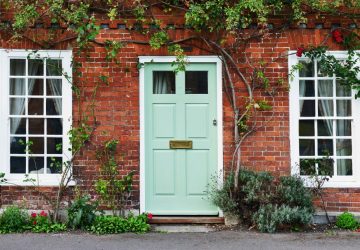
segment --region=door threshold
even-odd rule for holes
[[[150,224],[224,224],[224,218],[222,217],[198,216],[153,216],[149,221]]]

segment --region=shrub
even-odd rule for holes
[[[147,216],[144,214],[137,216],[130,216],[126,218],[125,217],[111,216],[97,216],[93,224],[88,229],[90,232],[98,234],[113,234],[129,232],[142,233],[149,231],[150,227],[147,223]]]
[[[73,229],[84,229],[91,225],[94,221],[96,217],[96,210],[98,205],[97,202],[92,202],[90,201],[90,197],[89,195],[85,195],[75,200],[68,209],[68,226]]]
[[[352,213],[346,212],[345,212],[338,216],[336,222],[336,226],[343,229],[347,229],[354,230],[358,228],[359,226],[359,224],[355,218],[355,217]]]
[[[12,207],[7,207],[3,213],[0,217],[0,233],[16,233],[25,231],[25,227],[28,225],[29,219],[28,214],[24,211],[18,207],[14,206],[10,206]]]
[[[261,206],[259,210],[254,214],[253,219],[258,229],[262,232],[267,232],[271,233],[275,232],[280,225],[288,225],[292,226],[309,224],[311,222],[313,211],[307,208],[295,207],[291,207],[287,205],[283,205],[279,206],[271,204]]]
[[[244,223],[255,224],[261,232],[274,232],[280,226],[303,225],[308,224],[311,220],[314,209],[312,202],[312,195],[310,190],[303,186],[303,181],[299,178],[291,176],[285,177],[281,177],[278,183],[274,181],[273,176],[266,172],[257,172],[246,170],[241,170],[239,174],[239,187],[235,190],[234,183],[234,174],[230,174],[226,179],[223,187],[219,189],[215,188],[211,189],[209,196],[213,203],[225,212],[229,212],[240,217]]]
[[[65,224],[59,223],[52,223],[46,212],[42,211],[40,213],[36,214],[37,213],[33,213],[31,214],[30,225],[29,230],[36,233],[42,233],[59,232],[64,231],[67,229]]]
[[[212,186],[210,187],[210,191],[208,194],[210,199],[213,203],[215,205],[221,209],[224,213],[237,214],[237,206],[236,202],[233,198],[232,196],[234,181],[234,174],[230,174],[226,179],[223,184],[222,188],[219,189],[216,181],[214,181]]]
[[[241,196],[247,205],[251,206],[258,205],[264,203],[269,203],[272,198],[272,185],[273,177],[267,172],[255,172],[247,170],[242,170],[239,174],[239,180],[240,192]]]

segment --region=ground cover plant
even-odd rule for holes
[[[130,213],[128,216],[104,215],[103,211],[98,210],[98,203],[91,200],[89,195],[82,195],[75,199],[68,209],[67,221],[65,222],[54,221],[47,212],[41,211],[37,213],[33,212],[29,215],[27,211],[17,206],[11,206],[6,208],[0,216],[0,234],[29,232],[38,233],[56,233],[71,230],[82,230],[97,234],[112,234],[129,232],[138,233],[144,233],[150,231],[150,226],[147,221],[152,218],[152,214],[143,214],[136,216]]]
[[[140,233],[144,233],[150,230],[150,226],[147,222],[148,218],[146,214],[144,214],[137,216],[130,215],[127,217],[123,217],[110,215],[108,216],[97,216],[94,222],[88,229],[90,232],[98,234],[112,234],[129,232]]]
[[[357,230],[360,226],[359,222],[358,222],[353,214],[349,212],[344,212],[339,216],[337,217],[336,224],[337,227],[343,229]]]
[[[0,217],[0,233],[4,234],[7,233],[21,233],[26,231],[30,231],[36,233],[46,233],[59,232],[66,231],[67,228],[65,224],[58,222],[52,222],[48,214],[44,211],[37,213],[34,212],[30,215],[24,210],[17,206],[11,206],[6,208]]]
[[[0,217],[0,233],[20,233],[24,231],[25,231],[25,225],[26,227],[29,223],[29,218],[26,212],[18,207],[14,206],[9,206],[11,207],[6,208]]]

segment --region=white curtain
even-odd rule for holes
[[[325,100],[321,99],[319,103],[319,116],[326,116],[326,117],[334,115],[332,113],[333,108],[331,104],[333,102],[330,100]],[[328,83],[330,84],[318,84],[318,95],[320,96],[327,97],[332,96],[332,91],[333,91],[331,82]],[[328,132],[328,135],[332,135],[332,124],[333,120],[329,119],[324,120],[326,124],[326,128]]]
[[[61,96],[62,94],[61,86],[62,87],[61,81],[60,79],[60,84],[56,84],[58,83],[58,80],[52,79],[48,79],[49,83],[50,83],[48,87],[50,87],[50,91],[52,94],[52,96]],[[50,100],[54,100],[55,107],[56,113],[60,115],[62,111],[62,99],[60,98],[54,98]]]
[[[170,94],[172,93],[171,86],[171,80],[172,80],[171,76],[172,72],[166,72],[160,71],[158,72],[154,72],[154,83],[153,93],[156,94]]]
[[[351,140],[337,140],[336,147],[337,155],[342,156],[350,156],[351,154],[352,149]],[[350,135],[351,128],[348,126],[351,126],[350,120],[338,120],[337,125],[337,134],[340,135]],[[337,104],[338,114],[340,114],[343,116],[351,115],[351,102],[347,101],[338,101]],[[338,165],[337,166],[338,170],[338,175],[347,175],[351,174],[351,166],[347,165],[351,163],[351,160],[340,160],[342,161],[338,161]]]
[[[304,97],[305,96],[306,88],[306,81],[302,81],[303,83],[304,84],[299,84],[299,95],[300,97]],[[304,100],[300,100],[300,116],[301,116],[303,108]]]
[[[12,115],[20,115],[24,114],[25,108],[25,95],[24,98],[12,98],[10,104],[11,105],[10,110],[12,110]],[[16,78],[17,79],[13,79],[13,81],[11,85],[10,84],[11,93],[17,95],[24,95],[26,92],[26,85],[24,81],[24,79]],[[15,134],[20,125],[21,119],[22,118],[12,118],[11,134]],[[20,68],[15,68],[15,75],[19,75],[23,72],[18,71],[22,69]]]
[[[15,115],[20,115],[24,113],[25,109],[25,98],[13,98],[11,103],[11,107],[10,107],[13,112],[12,114]],[[22,79],[15,79],[15,85],[11,85],[11,88],[13,88],[13,93],[18,94],[22,93],[26,93],[26,84],[21,84]],[[13,134],[16,132],[19,127],[21,120],[21,118],[15,118],[12,123],[11,132]],[[34,75],[37,70],[38,70],[39,64],[28,64],[29,66],[29,75]],[[35,79],[28,79],[28,95],[32,94],[35,82]],[[22,72],[19,71],[23,70],[19,67],[15,67],[15,75],[21,75]]]

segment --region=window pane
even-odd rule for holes
[[[351,116],[351,100],[338,100],[336,101],[337,105],[337,116],[345,117],[347,116]]]
[[[318,83],[318,96],[321,97],[332,97],[333,95],[333,80],[319,80]]]
[[[318,160],[318,171],[319,175],[332,176],[334,175],[334,163],[333,159],[322,159]]]
[[[301,70],[300,68],[299,76],[302,77],[313,77],[314,75],[314,63],[311,61],[301,61],[299,62],[302,66]]]
[[[186,71],[185,74],[185,93],[188,94],[207,94],[208,92],[208,72],[206,71]]]
[[[12,95],[25,95],[26,93],[25,79],[13,78],[11,79],[10,80],[10,89],[9,94]]]
[[[318,116],[328,117],[329,116],[333,116],[334,112],[333,111],[334,107],[333,106],[333,101],[331,100],[319,100],[318,103]]]
[[[48,98],[46,101],[46,114],[49,115],[61,115],[62,113],[62,99],[60,98]]]
[[[332,136],[333,134],[333,120],[319,120],[317,121],[318,125],[318,135],[321,136]]]
[[[39,119],[35,118],[30,118],[29,121],[29,134],[44,134],[44,119],[40,118]]]
[[[10,137],[10,153],[13,154],[25,154],[26,147],[25,142],[26,144],[26,138],[24,137]]]
[[[313,159],[301,159],[300,162],[300,175],[314,175],[316,173],[315,164],[315,160]]]
[[[338,159],[337,162],[337,175],[342,176],[351,176],[352,174],[352,160],[350,159]]]
[[[43,99],[41,98],[29,98],[28,107],[28,114],[31,115],[43,115]]]
[[[24,115],[25,113],[25,98],[10,98],[10,115]]]
[[[62,80],[58,79],[50,79],[52,80],[47,79],[46,84],[46,94],[49,96],[61,96],[62,94]]]
[[[13,134],[26,134],[26,118],[10,118],[10,133]]]
[[[300,80],[299,83],[299,96],[302,97],[315,97],[314,80]]]
[[[154,71],[153,74],[153,94],[175,94],[175,72],[171,71]]]
[[[310,156],[315,155],[315,144],[314,140],[310,139],[300,139],[299,142],[299,147],[300,155],[303,156]]]
[[[44,138],[42,137],[29,137],[29,144],[33,144],[30,146],[29,147],[29,151],[33,154],[43,154],[44,152]]]
[[[300,120],[299,123],[299,135],[302,136],[313,136],[315,135],[314,124],[314,120]]]
[[[28,62],[28,75],[31,76],[42,76],[44,75],[44,71],[43,60],[41,59],[29,59]]]
[[[337,120],[336,131],[337,136],[351,136],[351,121],[349,120]]]
[[[51,59],[47,59],[46,62],[46,75],[49,76],[61,76],[62,74],[62,61],[60,60]]]
[[[28,95],[43,95],[44,91],[43,86],[43,79],[29,79],[28,82]]]
[[[44,172],[44,157],[30,157],[29,160],[28,165],[29,163],[29,172],[30,174],[34,174],[38,173],[39,174],[43,174]]]
[[[63,162],[62,161],[62,157],[47,157],[47,173],[61,173],[62,171]]]
[[[336,142],[336,152],[337,156],[351,156],[352,154],[352,141],[349,139],[337,139]]]
[[[315,115],[315,100],[300,100],[300,116],[303,117],[314,117]]]
[[[337,80],[336,83],[336,96],[341,97],[350,97],[351,95],[351,89],[347,86],[343,85],[341,80]]]
[[[62,135],[63,133],[62,119],[58,118],[51,118],[47,119],[47,134],[52,135]]]
[[[48,138],[47,141],[47,153],[50,154],[62,154],[62,138]]]
[[[329,155],[329,156],[333,155],[333,140],[331,139],[318,139],[318,155],[322,155],[325,156]]]
[[[10,173],[14,173],[14,174],[18,173],[25,174],[26,172],[26,158],[24,157],[12,157],[14,156],[10,157]]]
[[[25,76],[26,68],[26,60],[24,59],[10,59],[10,75],[15,76]]]

